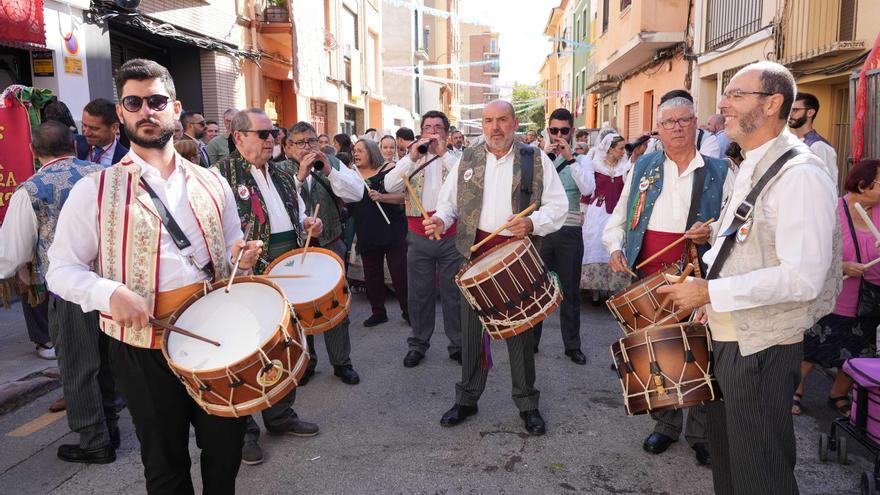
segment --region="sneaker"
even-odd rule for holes
[[[36,347],[36,353],[38,357],[43,359],[50,360],[55,360],[57,359],[55,350],[53,345],[49,344],[38,344]]]
[[[262,450],[259,444],[255,441],[246,440],[242,448],[241,462],[248,465],[255,465],[260,464],[264,461]]]

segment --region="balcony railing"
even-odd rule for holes
[[[290,20],[288,8],[286,2],[282,0],[255,0],[254,7],[256,15],[256,19],[260,22],[267,23],[289,23]]]
[[[706,51],[710,51],[747,36],[759,30],[761,26],[762,0],[708,0],[708,10],[706,18]]]
[[[788,64],[801,62],[825,55],[832,55],[847,51],[865,49],[865,41],[855,39],[856,25],[857,0],[789,0],[786,4],[782,29],[782,47],[779,51],[782,64]]]

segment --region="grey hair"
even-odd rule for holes
[[[694,103],[686,98],[682,97],[674,97],[662,103],[658,108],[658,121],[662,115],[664,110],[676,108],[686,108],[690,110],[692,114],[695,114],[695,108]]]
[[[299,121],[293,125],[290,129],[289,134],[291,135],[296,134],[300,134],[310,132],[317,135],[316,130],[313,125],[308,122],[304,121]]]
[[[225,119],[231,119],[237,112],[238,114],[238,109],[232,108],[230,108],[225,111],[224,110],[223,117]]]
[[[250,119],[250,115],[260,115],[268,118],[267,114],[262,109],[256,108],[250,108],[238,112],[232,120],[231,125],[232,131],[238,131],[249,130],[251,124]]]
[[[384,158],[381,154],[378,143],[370,139],[360,139],[351,147],[353,147],[357,144],[362,143],[366,148],[368,155],[370,168],[376,169],[382,166],[385,162]]]
[[[778,117],[781,120],[787,120],[797,93],[797,85],[794,77],[788,69],[784,66],[775,62],[765,61],[761,61],[749,65],[737,72],[737,76],[744,73],[752,71],[760,71],[762,91],[771,94],[779,94],[783,96],[783,100]]]

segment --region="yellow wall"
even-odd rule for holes
[[[653,115],[656,121],[656,109],[662,96],[669,91],[683,88],[687,65],[684,60],[676,58],[665,62],[659,66],[645,71],[625,81],[621,85],[618,98],[618,129],[625,134],[627,133],[627,126],[625,110],[627,106],[636,103],[640,103],[640,116],[641,124],[640,131],[647,131],[652,129],[652,123],[643,117]],[[645,93],[653,90],[653,107],[650,112],[646,113],[645,102]],[[629,141],[638,136],[626,136]]]
[[[602,62],[614,57],[616,52],[630,40],[638,36],[639,32],[683,32],[685,27],[688,4],[688,0],[652,0],[650,1],[633,1],[630,7],[621,14],[619,9],[620,3],[616,1],[609,2],[610,10],[608,27],[605,33],[597,32],[597,48],[594,54],[601,67]],[[601,32],[603,15],[600,1],[595,28]]]

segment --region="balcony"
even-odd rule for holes
[[[489,63],[482,66],[482,74],[490,76],[498,76],[500,72],[500,61],[498,56],[491,56],[487,54],[484,54],[484,61],[488,62],[490,61],[493,63]]]
[[[272,34],[273,33],[286,33],[289,37],[292,30],[292,25],[290,19],[289,12],[286,0],[256,0],[254,3],[255,19],[257,23],[257,30],[262,33]]]
[[[857,0],[788,0],[783,17],[788,20],[782,25],[782,44],[779,62],[786,65],[812,61],[821,57],[828,57],[866,50],[866,41],[855,39],[857,20]]]
[[[762,0],[708,0],[707,5],[706,38],[705,47],[706,51],[711,51],[719,48],[727,44],[743,38],[760,30],[763,4]]]

